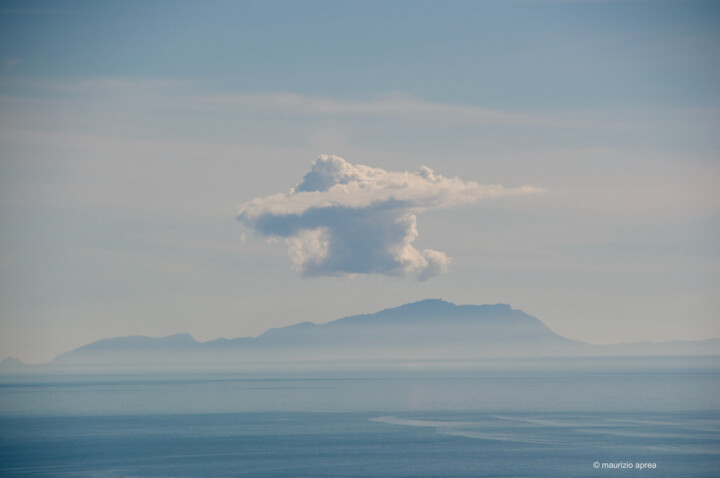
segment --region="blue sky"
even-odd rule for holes
[[[719,337],[720,241],[720,138],[720,4],[688,1],[262,2],[29,2],[4,2],[0,10],[0,266],[0,354],[37,362],[101,337],[137,334],[158,336],[185,331],[201,340],[259,334],[266,329],[308,320],[319,322],[433,296],[460,303],[508,303],[538,317],[562,335],[598,343]],[[416,249],[440,251],[450,259],[447,271],[427,280],[378,274],[303,277],[293,269],[284,240],[274,242],[235,218],[242,203],[284,192],[300,183],[319,154],[336,154],[348,161],[392,172],[417,171],[424,164],[443,177],[513,188],[531,184],[544,194],[501,197],[417,212]]]
[[[393,91],[417,95],[428,100],[516,110],[640,107],[663,105],[706,107],[711,94],[717,103],[717,53],[719,7],[713,2],[600,2],[522,2],[211,2],[201,6],[194,2],[5,2],[2,17],[3,40],[2,53],[8,75],[73,79],[90,77],[173,78],[201,82],[208,87],[253,92],[291,91],[302,94],[349,98],[366,98]]]

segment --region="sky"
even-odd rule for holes
[[[0,353],[34,364],[98,339],[131,335],[163,336],[187,331],[200,341],[258,335],[269,328],[309,321],[319,323],[428,298],[440,298],[459,304],[508,304],[536,317],[563,336],[594,343],[720,338],[720,3],[697,1],[272,1],[240,2],[128,1],[27,1],[0,4]]]

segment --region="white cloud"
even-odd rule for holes
[[[268,238],[284,238],[296,270],[306,276],[358,274],[412,275],[422,281],[446,271],[450,260],[444,253],[430,249],[418,250],[411,245],[418,235],[416,214],[428,209],[442,208],[471,203],[482,199],[538,192],[539,189],[529,186],[509,190],[499,185],[481,185],[475,182],[441,176],[424,166],[417,172],[393,172],[358,164],[352,164],[337,156],[322,155],[313,163],[311,171],[305,175],[300,183],[290,191],[252,200],[240,206],[238,219]]]

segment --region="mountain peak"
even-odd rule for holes
[[[514,310],[509,304],[503,303],[480,305],[457,305],[451,302],[437,298],[426,299],[391,308],[384,310],[391,310],[400,309],[404,310],[413,309],[425,309],[448,310],[461,307],[466,308],[477,308],[492,309],[498,311],[510,311]]]
[[[384,316],[394,316],[401,315],[408,318],[422,318],[435,319],[447,316],[454,316],[458,314],[499,314],[503,316],[516,315],[527,315],[519,311],[514,309],[508,304],[500,303],[492,305],[459,305],[440,299],[426,299],[382,310],[374,314],[364,314],[359,317]]]
[[[404,305],[423,304],[443,304],[456,305],[452,303],[439,298],[427,298],[429,299],[424,299],[414,302],[406,304]]]
[[[429,308],[440,309],[448,309],[453,308],[458,306],[442,299],[426,299],[422,300],[387,309],[385,310],[402,309],[406,310],[411,309],[417,309],[421,308],[425,309]]]

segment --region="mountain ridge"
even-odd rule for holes
[[[255,337],[221,338],[200,342],[186,332],[156,338],[137,335],[102,339],[58,355],[50,365],[98,365],[218,363],[249,364],[263,362],[290,362],[308,360],[427,360],[532,357],[622,355],[720,355],[720,338],[697,341],[647,342],[606,345],[594,345],[560,336],[538,319],[506,304],[458,305],[439,299],[425,299],[372,313],[348,316],[324,323],[302,322],[288,326],[269,329]]]

